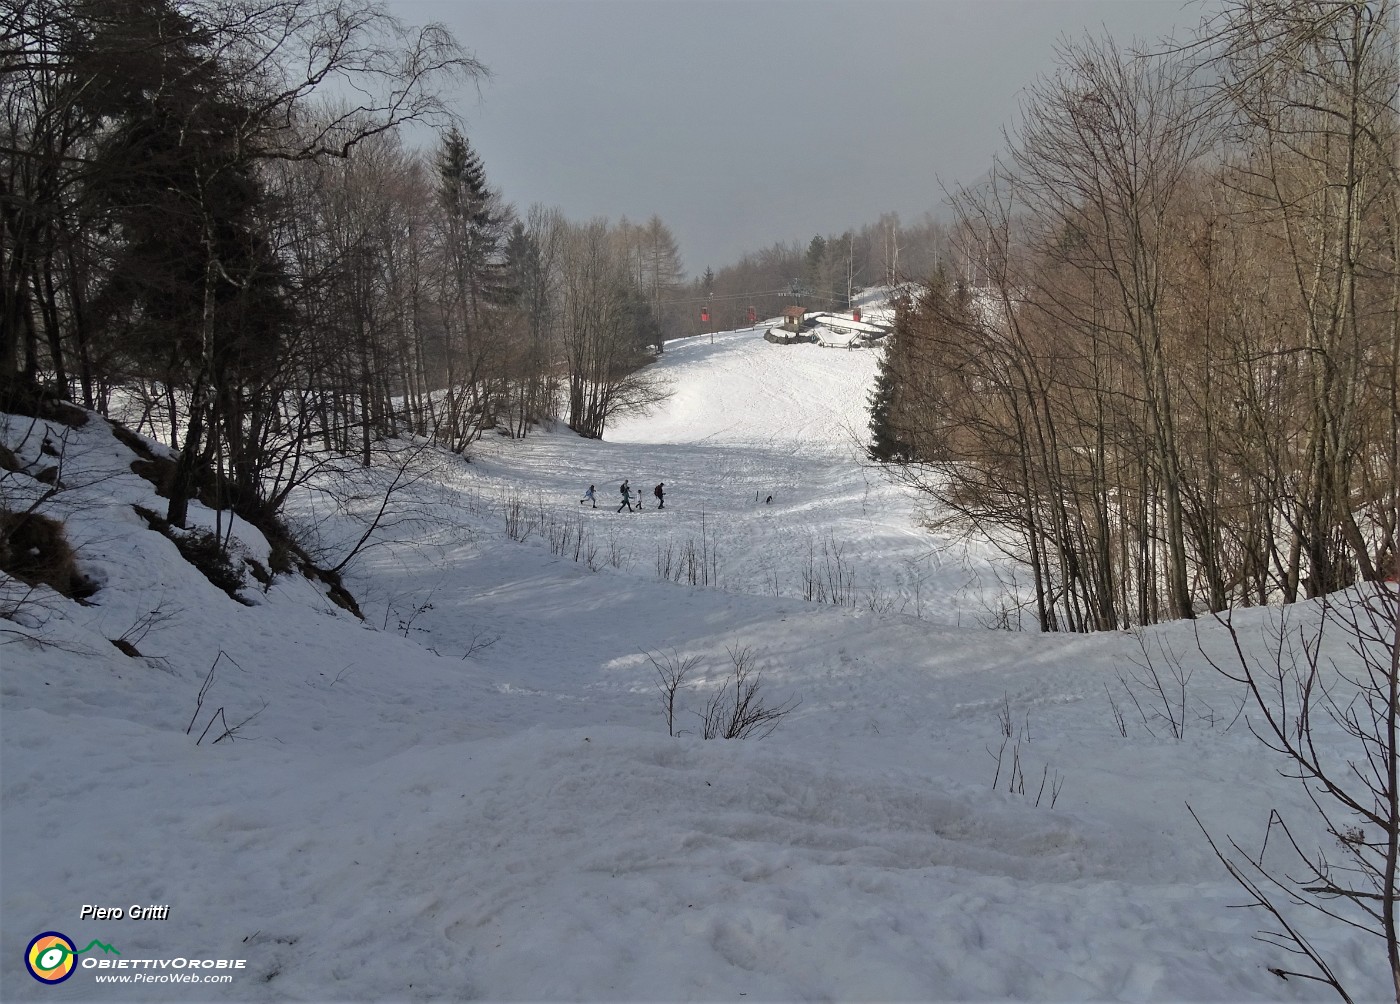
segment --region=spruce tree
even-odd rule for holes
[[[809,244],[804,260],[803,283],[805,289],[816,296],[820,304],[827,305],[830,292],[827,276],[827,243],[823,237],[815,235]]]
[[[895,359],[895,346],[887,338],[885,349],[880,358],[873,387],[868,396],[871,416],[869,426],[871,438],[867,451],[872,460],[884,462],[902,462],[911,459],[911,447],[900,437],[890,419],[896,396]]]
[[[258,125],[258,110],[240,86],[237,70],[218,54],[209,35],[164,0],[126,4],[124,22],[104,24],[113,37],[94,37],[92,52],[104,48],[118,53],[146,38],[149,58],[120,60],[121,73],[131,75],[118,92],[123,102],[102,105],[103,129],[92,149],[91,197],[106,210],[104,222],[122,237],[111,250],[109,269],[92,296],[89,316],[98,327],[121,333],[113,355],[189,395],[181,453],[169,486],[168,521],[183,527],[200,468],[221,441],[238,490],[234,502],[244,515],[257,516],[257,464],[263,431],[254,420],[270,407],[265,398],[292,315],[286,270],[266,234],[266,195],[249,139]]]
[[[443,140],[437,161],[439,201],[449,220],[458,275],[470,304],[473,324],[484,306],[502,304],[511,301],[512,293],[502,260],[502,250],[510,214],[497,208],[499,199],[487,183],[484,166],[479,156],[459,130],[453,126]]]

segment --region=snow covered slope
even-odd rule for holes
[[[872,350],[837,351],[806,344],[775,346],[748,330],[670,342],[655,370],[672,395],[647,415],[626,417],[609,426],[603,442],[582,441],[568,432],[532,436],[522,443],[496,438],[478,445],[475,462],[444,475],[464,490],[485,491],[500,505],[516,498],[562,522],[580,517],[578,502],[589,484],[597,487],[598,509],[583,513],[586,528],[606,549],[623,551],[631,568],[654,570],[659,557],[708,541],[717,555],[718,582],[725,589],[752,594],[807,596],[839,577],[850,600],[871,610],[904,612],[945,624],[987,624],[1020,617],[1009,597],[1018,574],[988,546],[929,534],[920,528],[921,499],[889,480],[864,454],[867,400],[878,357]],[[643,513],[618,515],[623,478],[642,494]],[[658,513],[651,490],[659,481],[666,485],[666,509]]]
[[[991,552],[949,559],[913,525],[916,501],[863,465],[853,438],[874,359],[807,346],[775,347],[747,333],[671,345],[661,366],[678,392],[656,415],[623,422],[599,443],[557,433],[485,444],[471,464],[447,456],[412,492],[416,511],[355,564],[348,579],[367,613],[361,623],[298,574],[244,587],[245,606],[212,587],[130,508],[161,506],[103,422],[72,431],[10,419],[2,436],[27,464],[67,434],[69,491],[53,499],[85,566],[103,582],[90,607],[45,594],[0,628],[0,998],[7,1000],[1046,1000],[1327,1000],[1325,988],[1269,974],[1280,953],[1251,938],[1263,919],[1228,906],[1241,901],[1185,810],[1254,847],[1273,807],[1301,814],[1306,800],[1234,716],[1237,690],[1201,666],[1190,626],[1147,632],[1195,666],[1184,739],[1130,717],[1121,736],[1108,701],[1144,654],[1132,636],[1064,637],[984,630]],[[166,975],[177,970],[83,968],[58,987],[41,986],[23,966],[27,943],[46,930],[112,945],[120,957],[92,948],[79,961],[242,959],[230,983],[96,983],[97,975]],[[765,695],[802,701],[770,738],[702,741],[696,717],[743,649],[762,670]],[[1323,929],[1316,939],[1361,996],[1383,997],[1380,948],[1354,932]],[[856,602],[842,606],[803,601],[803,568],[824,543],[845,548]],[[655,569],[665,546],[712,540],[720,589],[663,581]],[[699,659],[680,696],[682,736],[668,737],[650,657]],[[667,509],[630,514],[578,505],[589,482],[607,505],[624,475],[643,488],[666,481]],[[357,530],[303,498],[294,514],[335,553]],[[81,918],[82,906],[170,905],[167,921]],[[197,739],[219,709],[246,741]],[[270,558],[260,533],[239,523],[233,535],[249,558]],[[1238,621],[1259,639],[1278,613],[1253,610]],[[1007,789],[1013,753],[1025,776],[1024,791]],[[139,634],[137,659],[110,644]]]
[[[705,336],[668,342],[659,369],[675,390],[672,398],[653,415],[624,420],[609,428],[605,438],[619,442],[757,446],[790,450],[810,450],[846,455],[854,442],[865,441],[868,421],[867,397],[879,356],[871,350],[833,352],[805,342],[783,347],[765,341],[751,330],[717,333],[713,343]]]

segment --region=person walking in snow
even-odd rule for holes
[[[657,510],[664,509],[664,483],[660,483],[654,488],[653,493],[658,501]]]
[[[590,502],[593,508],[596,508],[595,485],[590,485],[585,494],[583,499],[580,500],[580,505],[584,502]]]
[[[628,481],[625,479],[620,488],[622,499],[622,503],[617,511],[619,514],[625,507],[629,512],[633,511],[631,504],[631,489]]]

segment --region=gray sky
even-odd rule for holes
[[[746,251],[868,223],[891,209],[909,221],[939,206],[944,186],[974,180],[988,168],[1027,84],[1051,69],[1056,39],[1107,29],[1119,43],[1154,41],[1198,22],[1202,8],[1177,0],[533,0],[389,0],[393,10],[410,23],[441,21],[492,73],[479,92],[463,87],[458,107],[492,184],[522,210],[535,201],[560,208],[570,219],[660,216],[675,232],[689,275],[731,263]]]

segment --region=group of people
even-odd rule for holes
[[[635,510],[632,501],[634,492],[628,480],[624,480],[620,487],[622,502],[617,511],[620,513],[625,508],[629,511],[640,511],[642,506],[640,493],[636,493],[637,498]],[[651,492],[657,500],[657,509],[664,509],[664,483],[658,483]],[[593,508],[597,508],[596,501],[596,489],[595,485],[590,485],[579,503],[590,502]]]
[[[640,492],[636,492],[636,505],[634,510],[633,505],[634,488],[632,489],[628,480],[624,479],[620,487],[622,502],[617,511],[620,513],[624,508],[630,511],[640,511],[642,507]],[[657,500],[657,510],[664,509],[664,483],[659,483],[653,488],[652,493]],[[590,503],[596,509],[596,489],[595,485],[590,485],[579,503]],[[765,504],[771,504],[774,496],[768,495]],[[756,493],[756,502],[758,497]]]

